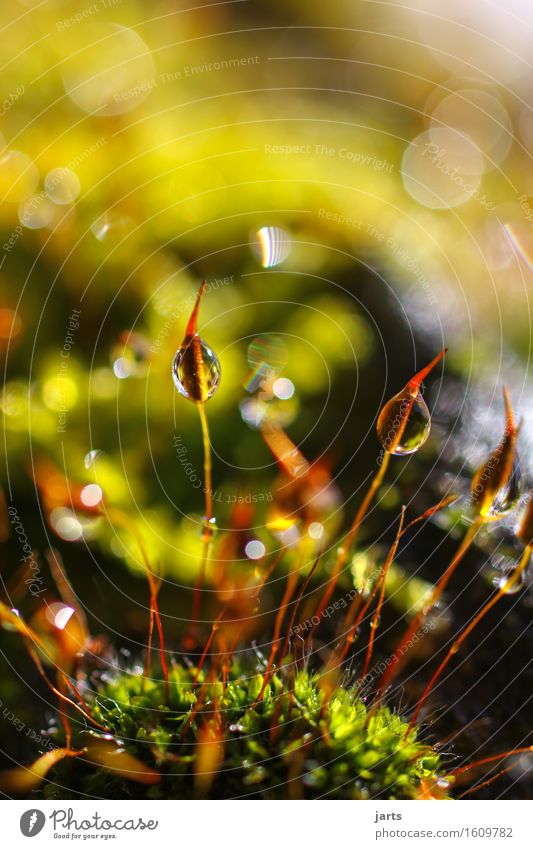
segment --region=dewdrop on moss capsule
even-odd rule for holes
[[[507,515],[515,506],[520,496],[521,486],[521,476],[517,451],[517,441],[519,429],[515,424],[513,412],[508,391],[504,386],[503,392],[506,415],[506,423],[503,437],[488,458],[475,473],[472,480],[471,490],[474,509],[480,519],[486,522],[495,521]]]
[[[385,404],[379,415],[377,425],[377,434],[383,448],[387,453],[400,456],[408,455],[417,451],[426,441],[429,435],[431,427],[431,417],[427,406],[421,394],[420,389],[423,380],[448,351],[445,347],[430,363],[416,374],[405,386],[402,390]]]
[[[206,284],[204,279],[200,288],[193,311],[188,322],[184,339],[173,360],[172,367],[172,375],[175,386],[182,395],[193,402],[202,404],[212,396],[218,387],[221,375],[221,367],[217,356],[198,334],[196,329],[197,319],[200,303]]]

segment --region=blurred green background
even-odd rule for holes
[[[221,358],[222,385],[207,407],[213,444],[216,523],[222,532],[232,522],[233,496],[255,496],[252,534],[271,552],[280,542],[270,527],[277,468],[256,427],[258,414],[281,424],[311,463],[319,458],[329,477],[329,542],[352,512],[380,451],[373,428],[381,403],[441,348],[449,346],[444,384],[440,371],[429,386],[428,401],[435,411],[434,436],[420,456],[403,464],[401,491],[392,486],[379,495],[389,523],[401,500],[418,496],[423,507],[446,487],[433,467],[437,456],[450,474],[463,476],[501,436],[501,385],[504,378],[525,421],[522,433],[525,472],[531,426],[529,382],[533,123],[530,98],[533,14],[526,4],[450,3],[445,10],[434,0],[407,9],[394,2],[226,2],[200,5],[122,0],[35,3],[22,0],[1,7],[3,46],[0,100],[0,335],[5,384],[1,398],[5,455],[1,478],[5,503],[14,507],[45,576],[44,551],[58,546],[94,629],[111,635],[118,644],[142,641],[146,622],[146,592],[135,541],[127,532],[91,510],[102,498],[132,517],[167,581],[167,615],[185,619],[199,558],[203,497],[192,476],[202,477],[202,448],[196,410],[174,390],[169,370],[202,278],[209,282],[200,313],[200,333]],[[5,589],[16,579],[22,545],[4,508],[2,523]],[[282,382],[261,407],[253,369],[270,357]],[[32,610],[39,600],[21,597],[20,606]],[[370,516],[371,533],[381,533],[378,516]]]

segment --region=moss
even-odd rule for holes
[[[419,796],[421,785],[431,785],[439,780],[440,757],[430,746],[419,740],[416,728],[405,738],[408,725],[385,705],[369,711],[354,687],[336,687],[327,702],[319,674],[298,671],[290,690],[283,672],[272,677],[259,700],[264,677],[251,665],[233,666],[225,688],[220,681],[194,680],[194,671],[178,664],[171,669],[167,704],[163,682],[145,679],[134,673],[121,674],[100,684],[90,703],[94,717],[107,727],[123,749],[161,773],[161,781],[146,789],[79,759],[59,764],[45,788],[46,797],[67,798],[85,794],[114,798],[146,796],[153,798],[187,798],[204,795],[216,798],[240,797],[273,798],[301,797],[413,799]],[[78,735],[77,745],[84,745],[101,732],[86,730]]]

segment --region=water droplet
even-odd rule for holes
[[[513,413],[508,393],[504,388],[504,396],[506,411],[506,427],[502,438],[487,460],[480,467],[473,476],[471,487],[473,504],[480,518],[488,522],[497,520],[508,514],[515,506],[520,496],[521,488],[521,473],[516,448],[518,431],[515,425]]]
[[[385,451],[395,455],[408,455],[417,451],[426,441],[430,433],[431,421],[430,413],[419,391],[413,396],[409,391],[403,390],[389,401],[382,409],[378,419],[377,427],[378,437]]]
[[[249,345],[247,355],[248,362],[252,370],[244,385],[248,392],[255,392],[260,386],[263,390],[265,382],[269,379],[275,379],[287,361],[287,349],[285,343],[280,337],[271,334],[256,337]]]
[[[377,427],[378,437],[385,451],[390,454],[399,455],[408,455],[418,450],[426,441],[430,433],[431,419],[429,411],[420,391],[423,381],[429,373],[442,358],[448,349],[443,349],[431,362],[414,375],[401,391],[387,402],[382,409],[378,418]]]
[[[444,777],[439,777],[436,782],[438,787],[445,790],[449,788],[451,784],[451,782],[448,778]]]
[[[120,379],[125,379],[129,377],[141,377],[145,375],[147,371],[149,355],[149,347],[147,339],[141,334],[134,332],[124,331],[113,346],[110,355],[110,360],[116,377]]]
[[[86,454],[84,460],[84,465],[87,470],[95,463],[97,459],[104,456],[104,451],[97,449],[93,449]]]
[[[494,581],[496,587],[508,595],[513,595],[519,593],[524,587],[526,583],[526,577],[524,571],[519,575],[517,579],[513,580],[513,572],[498,577]]]
[[[505,485],[499,489],[483,514],[485,519],[492,520],[500,519],[511,512],[516,505],[521,495],[521,485],[522,477],[519,465],[516,461],[513,465],[511,474]]]
[[[262,227],[256,234],[254,242],[251,247],[259,258],[262,266],[266,268],[274,267],[282,263],[289,255],[291,248],[291,240],[288,234],[281,227]]]
[[[216,355],[210,347],[196,334],[176,352],[172,367],[172,372],[174,383],[179,392],[191,401],[202,402],[211,398],[219,385],[221,373],[220,363]]]
[[[75,614],[75,609],[59,602],[58,602],[47,605],[46,614],[47,619],[59,630],[64,630],[71,618]]]
[[[205,281],[203,281],[193,310],[187,325],[185,337],[181,346],[176,353],[172,365],[172,375],[175,386],[182,395],[193,402],[202,403],[210,399],[218,387],[221,375],[221,367],[218,358],[214,352],[197,333],[196,328],[197,317],[201,300],[205,287]]]
[[[134,229],[134,222],[130,217],[116,210],[110,210],[103,213],[95,220],[91,226],[91,230],[96,239],[100,242],[104,242],[117,245],[127,240],[128,234]]]

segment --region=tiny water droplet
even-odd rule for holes
[[[287,361],[288,355],[287,348],[282,338],[275,335],[265,334],[254,339],[248,347],[247,357],[249,365],[252,370],[244,384],[245,388],[251,393],[260,388],[264,389],[265,384],[269,379],[273,382]]]
[[[74,608],[59,602],[54,602],[56,603],[49,604],[46,609],[46,616],[49,622],[59,630],[64,630],[75,612]]]
[[[377,426],[378,437],[385,451],[392,454],[402,456],[414,453],[425,443],[430,433],[431,419],[427,405],[418,390],[414,396],[408,389],[404,389],[385,404],[379,416]]]
[[[218,530],[217,521],[215,517],[208,518],[205,516],[203,516],[202,521],[202,525],[199,530],[199,534],[202,538],[206,532],[209,536],[209,538],[212,538]]]
[[[516,580],[513,580],[512,573],[501,576],[493,581],[498,589],[504,592],[508,595],[513,595],[518,593],[525,587],[526,579],[523,571]]]
[[[438,787],[442,789],[447,789],[450,787],[451,783],[449,779],[444,777],[439,777],[436,782]]]
[[[149,347],[147,339],[141,334],[136,332],[124,331],[118,338],[111,350],[110,359],[115,375],[120,379],[125,379],[129,377],[141,377],[145,375],[148,367],[149,353]]]
[[[506,424],[503,436],[499,443],[487,459],[474,474],[471,485],[472,501],[478,515],[482,519],[488,522],[495,521],[505,516],[513,510],[520,496],[521,490],[521,474],[516,445],[518,433],[518,429],[515,425],[513,413],[508,393],[504,388],[504,397],[506,409]]]
[[[504,486],[498,490],[486,511],[485,518],[492,520],[498,519],[504,517],[512,511],[516,505],[521,495],[521,485],[522,477],[518,463],[515,463],[510,477]]]
[[[103,451],[99,449],[93,449],[85,455],[84,461],[84,465],[86,469],[90,469],[97,459],[101,457],[105,456]]]
[[[252,243],[252,248],[254,252],[259,258],[262,266],[266,268],[274,267],[282,263],[289,255],[291,248],[291,240],[288,234],[282,228],[274,226],[266,226],[258,230]]]
[[[129,216],[113,210],[109,210],[100,215],[91,226],[91,230],[96,239],[100,242],[109,242],[116,245],[123,241],[134,228],[134,222]]]

